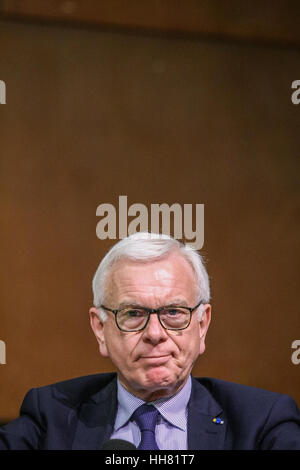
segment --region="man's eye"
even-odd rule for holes
[[[142,315],[142,312],[137,310],[131,310],[127,312],[127,315],[131,318],[133,318],[138,317]]]
[[[170,316],[175,316],[181,313],[180,312],[180,311],[176,309],[169,309],[168,311],[167,309],[167,314]]]

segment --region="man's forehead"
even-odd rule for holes
[[[176,254],[176,256],[170,256],[160,259],[151,261],[144,263],[126,259],[119,260],[113,267],[107,281],[107,293],[110,299],[118,297],[122,304],[130,301],[137,300],[134,298],[144,294],[156,296],[163,295],[166,299],[178,304],[182,303],[183,305],[187,303],[186,299],[193,295],[195,288],[195,277],[193,269],[187,261],[180,255]]]
[[[138,261],[125,258],[117,261],[111,269],[108,277],[118,279],[132,275],[141,272],[145,275],[153,276],[153,278],[158,280],[165,279],[172,279],[177,276],[189,276],[194,278],[195,274],[191,265],[183,256],[177,253],[172,253],[167,256],[162,258],[146,261]]]

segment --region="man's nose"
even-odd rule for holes
[[[154,344],[155,344],[167,338],[168,336],[165,329],[162,326],[156,313],[152,313],[154,314],[150,314],[150,317],[147,326],[143,332],[144,339]]]

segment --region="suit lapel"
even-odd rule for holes
[[[116,378],[104,388],[91,397],[88,401],[82,403],[79,413],[77,427],[73,442],[72,449],[91,450],[101,450],[105,441],[108,440],[113,431],[117,410],[117,387]]]
[[[223,411],[219,404],[215,400],[203,384],[192,378],[192,386],[191,397],[188,406],[188,450],[215,450],[223,448],[227,424],[223,415]],[[220,422],[214,420],[214,418],[220,418]]]

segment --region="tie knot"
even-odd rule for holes
[[[138,425],[141,431],[147,430],[152,431],[154,432],[159,412],[153,405],[142,404],[139,408],[138,407],[132,416],[135,421]]]

